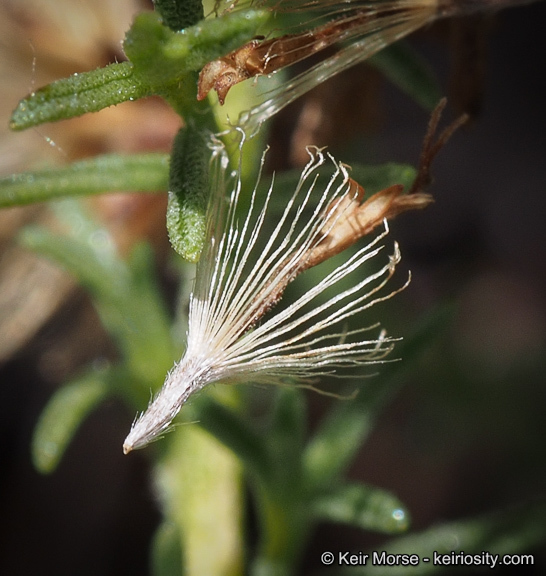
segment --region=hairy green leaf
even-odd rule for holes
[[[245,10],[235,12],[219,18],[208,19],[179,32],[174,32],[162,23],[159,15],[152,12],[144,12],[138,15],[126,36],[124,49],[131,62],[115,63],[93,71],[78,73],[45,86],[21,100],[12,115],[10,126],[12,130],[21,130],[41,124],[70,118],[128,101],[156,94],[172,99],[172,94],[183,89],[193,100],[196,93],[195,78],[187,73],[200,70],[206,63],[223,55],[251,39],[270,16],[265,10]]]
[[[142,83],[130,62],[114,63],[92,71],[74,74],[69,77],[58,80],[34,92],[19,102],[11,117],[10,128],[17,131],[22,130],[48,122],[52,122],[79,116],[89,112],[95,112],[107,107],[129,100],[135,100],[152,94],[150,87]]]
[[[205,213],[208,201],[209,187],[209,173],[210,151],[200,129],[196,128],[191,124],[180,130],[175,139],[171,164],[167,213],[167,227],[170,241],[176,252],[186,259],[193,262],[198,260],[204,243],[206,223]]]
[[[106,155],[72,163],[62,167],[16,174],[0,179],[0,208],[46,201],[68,196],[92,195],[116,191],[167,192],[168,182],[169,156],[160,152],[127,156],[115,155]]]
[[[198,71],[207,63],[235,49],[252,38],[267,20],[270,14],[261,10],[236,11],[220,18],[210,18],[180,32],[174,32],[162,24],[161,20],[156,13],[145,12],[138,15],[126,36],[124,44],[124,50],[138,72],[153,88],[158,93],[162,93],[166,87],[180,83],[180,78],[189,72]]]

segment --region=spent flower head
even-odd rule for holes
[[[533,0],[225,0],[216,0],[215,14],[255,7],[271,11],[271,29],[234,50],[206,64],[200,72],[198,87],[198,99],[204,99],[211,90],[215,90],[222,105],[230,89],[235,85],[248,79],[271,75],[304,60],[313,62],[302,71],[299,66],[295,74],[269,88],[258,93],[256,105],[240,114],[237,124],[252,134],[258,130],[261,124],[308,91],[345,70],[369,58],[381,50],[438,19],[484,11],[493,11]]]
[[[134,424],[124,443],[124,453],[145,446],[166,430],[183,405],[193,393],[214,382],[282,383],[287,378],[301,386],[311,386],[308,379],[327,374],[342,375],[346,369],[383,363],[393,347],[393,342],[376,323],[351,329],[347,327],[349,320],[381,301],[388,299],[404,287],[383,291],[401,259],[396,242],[388,253],[384,243],[388,234],[387,218],[406,210],[426,206],[432,199],[425,194],[402,195],[402,186],[394,186],[380,192],[363,202],[364,190],[350,177],[348,168],[321,149],[308,148],[310,159],[302,172],[292,196],[280,214],[274,214],[273,206],[277,192],[273,178],[266,194],[257,193],[260,177],[252,193],[247,214],[240,217],[237,209],[244,196],[240,171],[227,175],[228,160],[223,145],[216,142],[213,148],[211,173],[212,199],[208,214],[208,230],[204,249],[198,264],[194,289],[190,298],[186,352],[168,375],[162,389]],[[289,283],[306,270],[321,263],[355,243],[378,226],[381,232],[358,249],[293,302],[280,309],[275,308]]]
[[[211,89],[217,92],[220,104],[224,101],[231,87],[249,78],[269,75],[312,56],[327,53],[325,57],[294,77],[261,95],[259,104],[240,115],[239,124],[251,133],[257,130],[262,123],[309,90],[335,75],[368,58],[377,52],[435,19],[438,14],[439,0],[312,0],[253,0],[247,1],[228,2],[228,9],[244,9],[250,5],[268,9],[281,19],[274,18],[275,27],[267,36],[254,39],[231,52],[207,64],[200,73],[198,88],[198,99],[204,99]],[[341,48],[334,52],[326,50],[335,46]],[[277,22],[287,22],[284,27]],[[218,12],[222,3],[217,3]]]

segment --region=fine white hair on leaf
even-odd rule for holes
[[[311,254],[315,255],[338,225],[347,226],[350,214],[345,214],[343,201],[354,200],[354,181],[350,179],[347,168],[321,149],[308,147],[309,159],[289,200],[278,210],[280,192],[273,179],[268,187],[264,187],[259,178],[249,199],[243,194],[240,170],[228,175],[228,161],[224,146],[215,141],[211,163],[211,199],[205,245],[197,269],[194,287],[190,300],[186,352],[168,374],[161,390],[133,425],[123,447],[125,453],[145,446],[164,432],[191,394],[214,382],[282,383],[284,378],[305,380],[326,374],[342,375],[339,370],[385,362],[395,340],[386,336],[377,323],[348,329],[350,319],[403,289],[407,283],[393,291],[383,290],[400,260],[400,252],[395,242],[389,256],[383,243],[388,234],[387,221],[383,220],[383,230],[371,240],[351,253],[319,281],[286,306],[275,307],[288,284],[313,264],[307,265]],[[321,261],[329,258],[328,247]],[[246,213],[240,214],[244,202]]]

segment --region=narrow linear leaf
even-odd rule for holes
[[[378,69],[394,84],[413,99],[423,108],[428,111],[432,111],[441,99],[442,95],[441,88],[428,65],[421,56],[406,43],[402,41],[388,47],[372,56],[368,61],[372,65]]]
[[[377,381],[366,383],[355,399],[340,401],[336,404],[308,445],[304,457],[304,466],[311,484],[317,491],[334,483],[335,479],[342,475],[353,459],[355,454],[371,431],[381,410],[387,402],[395,393],[394,387],[390,386],[382,379]]]
[[[40,416],[34,432],[31,448],[33,464],[40,473],[48,474],[54,471],[69,444],[80,425],[87,416],[107,395],[109,388],[107,384],[105,372],[94,371],[88,374],[58,390],[52,397]]]
[[[92,240],[87,244],[77,242],[72,238],[70,242],[66,236],[56,235],[45,229],[37,226],[30,226],[23,229],[18,237],[24,246],[57,262],[73,275],[100,300],[115,300],[116,294],[123,291],[125,286],[128,282],[128,270],[126,265],[120,261],[114,283],[110,281],[116,261],[106,246],[103,254],[100,253],[100,243],[108,245],[110,240],[105,233],[101,238],[98,234],[95,245]]]
[[[99,156],[92,159],[75,162],[65,167],[17,174],[0,179],[0,207],[7,207],[51,200],[68,196],[77,196],[98,194],[116,191],[166,192],[168,185],[169,156],[165,154],[155,153],[128,156],[112,155]]]
[[[131,371],[140,377],[148,391],[157,387],[163,382],[166,372],[171,368],[176,355],[171,334],[171,320],[157,282],[152,248],[147,243],[140,243],[134,247],[129,257],[128,264],[130,272],[130,298],[123,300],[125,314],[127,318],[131,318],[130,337],[133,342],[130,347],[131,355],[129,359]]]
[[[177,253],[189,261],[196,262],[199,258],[204,243],[206,223],[205,215],[208,200],[209,186],[209,171],[210,151],[201,130],[190,124],[180,130],[174,141],[169,181],[169,190],[167,212],[167,228],[171,244]]]
[[[111,64],[106,67],[87,72],[74,74],[67,78],[58,80],[34,92],[19,102],[11,117],[10,128],[16,131],[22,130],[48,122],[52,122],[79,116],[89,112],[95,112],[107,107],[118,104],[125,101],[138,99],[151,94],[148,86],[144,85],[135,73],[133,65],[129,62]]]
[[[350,484],[337,487],[330,493],[319,497],[313,504],[313,513],[322,520],[348,524],[364,529],[391,534],[406,531],[410,521],[408,511],[396,497],[387,491],[371,486],[360,484]]]
[[[55,262],[76,278],[81,285],[91,294],[96,309],[104,326],[122,352],[126,361],[131,362],[146,353],[147,340],[145,331],[139,324],[140,319],[137,312],[136,303],[131,299],[130,280],[130,273],[126,263],[109,254],[107,250],[101,255],[99,245],[108,243],[108,238],[106,233],[96,235],[96,245],[92,240],[87,244],[66,236],[56,235],[45,229],[37,227],[27,227],[19,235],[20,240],[25,247]]]
[[[488,514],[438,525],[416,534],[412,534],[389,541],[381,550],[389,554],[418,555],[420,561],[417,567],[404,569],[409,572],[425,576],[433,574],[444,574],[447,566],[438,561],[434,562],[435,555],[463,553],[467,555],[478,555],[481,559],[486,552],[490,555],[498,555],[496,568],[502,566],[503,555],[522,553],[536,547],[543,546],[546,541],[546,524],[544,520],[546,513],[546,501],[542,498]],[[364,567],[352,567],[341,570],[342,574],[382,575],[389,576],[397,569],[390,565],[373,565],[371,561]],[[523,565],[532,565],[534,561],[533,556],[524,554],[517,559]],[[460,570],[461,564],[455,566],[455,570]]]

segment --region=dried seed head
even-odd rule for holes
[[[198,98],[203,99],[211,89],[216,90],[222,105],[230,88],[241,81],[258,76],[267,76],[338,44],[342,48],[280,86],[261,95],[262,102],[240,117],[239,124],[250,133],[255,132],[262,123],[288,104],[315,86],[342,71],[366,59],[378,51],[435,19],[439,8],[438,0],[324,0],[318,1],[296,0],[256,0],[250,3],[232,2],[228,9],[240,9],[251,5],[277,12],[301,13],[302,24],[289,29],[277,31],[263,40],[255,39],[224,56],[206,65],[201,72],[198,84]]]
[[[191,296],[187,348],[182,360],[169,372],[163,387],[146,411],[134,424],[124,444],[124,453],[144,446],[164,432],[190,395],[210,383],[221,381],[279,383],[283,377],[303,380],[323,374],[337,375],[337,370],[384,362],[395,342],[382,331],[375,338],[361,339],[362,334],[378,328],[378,323],[346,332],[343,324],[376,303],[391,297],[407,285],[386,293],[382,292],[400,260],[400,252],[395,242],[393,251],[373,273],[368,270],[370,261],[380,259],[384,249],[381,243],[388,234],[387,220],[403,212],[428,206],[433,198],[422,191],[430,179],[431,161],[453,133],[468,117],[462,116],[453,122],[435,139],[442,112],[446,104],[444,98],[433,111],[424,142],[417,175],[407,195],[401,185],[393,185],[364,200],[364,189],[349,176],[348,168],[321,149],[308,147],[310,160],[303,170],[294,192],[270,231],[265,227],[272,215],[273,180],[262,202],[257,195],[258,182],[251,196],[250,208],[241,223],[236,219],[241,193],[240,170],[232,175],[229,201],[226,207],[228,157],[222,144],[215,142],[212,155],[211,202],[205,246],[198,265],[194,290]],[[288,284],[304,271],[323,262],[356,243],[382,224],[385,229],[367,244],[359,248],[334,270],[283,310],[270,312],[280,300]],[[318,174],[328,166],[329,177],[324,185]],[[341,281],[353,278],[351,287]]]
[[[273,230],[267,228],[273,217],[273,182],[264,198],[259,199],[254,189],[249,211],[240,223],[236,216],[241,194],[241,181],[238,173],[234,175],[229,202],[225,209],[225,176],[227,161],[223,147],[217,146],[214,155],[215,191],[209,211],[209,225],[205,247],[198,266],[194,291],[191,296],[187,348],[182,360],[169,373],[162,389],[142,416],[136,420],[124,444],[124,453],[145,446],[168,428],[172,420],[192,393],[216,381],[279,383],[286,377],[303,380],[325,374],[336,374],[341,369],[384,362],[394,343],[376,324],[347,331],[346,324],[349,319],[399,291],[382,291],[401,259],[396,243],[391,255],[384,255],[385,247],[380,244],[389,234],[385,218],[404,210],[400,188],[390,188],[362,203],[363,190],[349,175],[346,167],[320,149],[308,148],[310,158],[287,205],[275,218]],[[280,299],[287,285],[306,269],[316,265],[354,243],[380,224],[385,227],[379,235],[357,250],[318,283],[282,310],[271,310]],[[319,184],[319,173],[327,168],[330,174],[324,186]],[[373,330],[377,334],[363,340],[362,335]],[[341,281],[353,278],[350,288]]]

